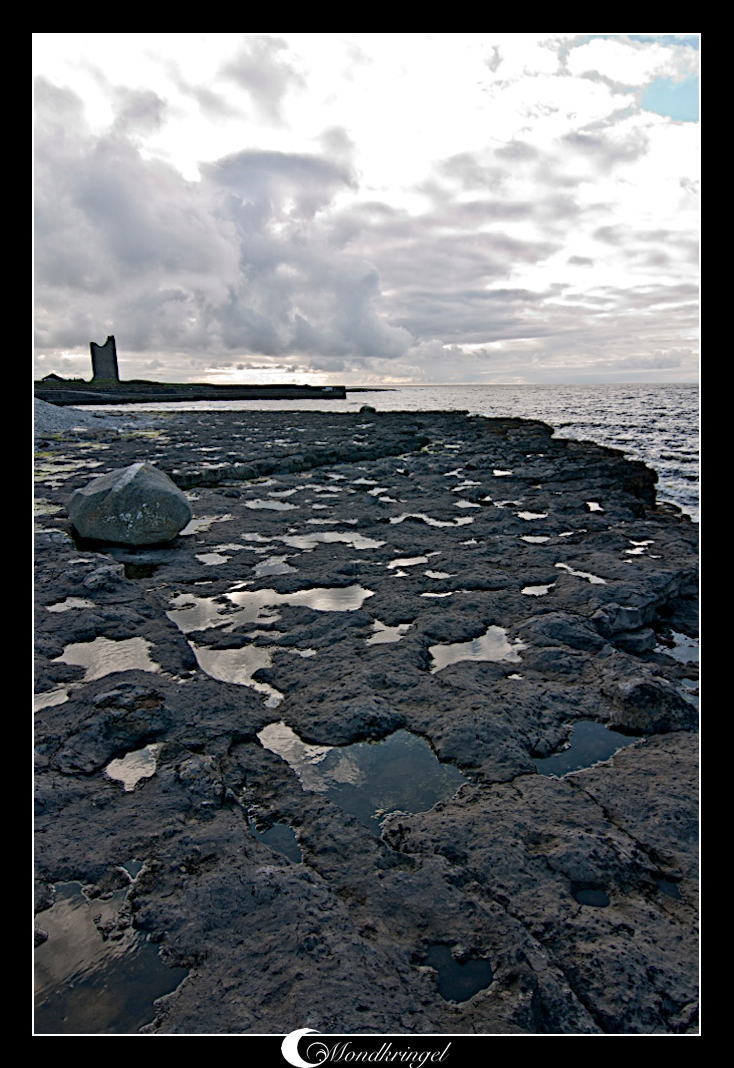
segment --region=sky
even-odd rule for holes
[[[89,344],[115,334],[121,378],[214,382],[303,382],[331,384],[691,382],[698,380],[698,235],[699,229],[698,34],[35,33],[34,43],[34,210],[35,376],[91,377]]]

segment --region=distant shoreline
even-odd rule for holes
[[[35,398],[58,406],[105,405],[128,403],[143,403],[161,401],[177,403],[204,400],[271,400],[346,399],[346,390],[343,385],[331,386],[318,386],[287,384],[261,385],[212,385],[204,383],[190,383],[174,384],[139,381],[100,383],[64,381],[59,379],[51,383],[43,382],[35,384],[34,392]]]

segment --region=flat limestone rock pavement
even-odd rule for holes
[[[124,890],[116,925],[151,939],[166,964],[188,969],[186,981],[151,1008],[143,1030],[169,1034],[286,1033],[303,1026],[329,1033],[682,1034],[696,1030],[697,665],[683,652],[696,636],[697,528],[672,507],[655,507],[654,472],[598,445],[557,440],[542,422],[467,417],[459,413],[174,413],[127,430],[77,429],[43,443],[37,458],[36,692],[38,925],[41,929],[56,886],[78,880],[91,898]],[[427,812],[382,811],[381,838],[322,791],[306,788],[286,760],[264,747],[258,733],[281,720],[308,746],[344,747],[406,731],[427,740],[438,758],[463,772],[466,784]],[[187,494],[195,518],[170,545],[132,548],[73,540],[66,501],[93,477],[142,461],[156,465]],[[537,762],[574,745],[575,729],[586,723],[628,731],[616,756],[558,779],[539,772]],[[447,945],[456,961],[488,960],[494,980],[466,1001],[443,1000],[427,951]],[[112,762],[153,747],[155,769],[129,789],[105,772]],[[285,825],[296,835],[301,861],[268,845],[267,829]],[[351,748],[343,748],[341,768],[354,768]]]

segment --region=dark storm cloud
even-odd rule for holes
[[[230,118],[242,112],[236,107],[222,94],[217,92],[208,86],[204,86],[193,83],[184,78],[177,63],[169,60],[162,63],[162,64],[173,84],[180,93],[195,100],[202,112],[209,118],[214,120]]]
[[[628,233],[627,228],[621,225],[607,225],[598,228],[594,231],[592,236],[603,243],[614,246],[619,246],[624,243],[626,234]]]
[[[493,158],[484,158],[472,153],[460,153],[440,162],[435,168],[437,176],[441,179],[451,179],[462,188],[466,190],[490,190],[494,192],[500,192],[509,174],[507,164],[500,159],[499,163]],[[493,155],[499,155],[498,151]]]
[[[200,353],[202,360],[223,350],[281,355],[298,348],[327,355],[396,357],[404,353],[412,340],[409,334],[378,317],[380,279],[376,268],[358,256],[335,250],[315,217],[338,192],[354,184],[348,166],[316,156],[247,150],[202,167],[202,182],[188,182],[168,164],[142,158],[136,142],[137,133],[161,116],[154,94],[117,94],[118,115],[105,135],[93,135],[84,123],[81,106],[75,95],[41,82],[37,92],[36,231],[37,327],[40,347],[80,347],[106,332],[115,332],[122,350]]]
[[[564,172],[570,154],[566,145],[560,144],[561,151],[540,150],[522,141],[511,141],[477,153],[462,153],[436,163],[430,177],[418,187],[437,206],[455,201],[463,194],[477,194],[477,200],[495,204],[495,211],[503,213],[505,218],[524,216],[542,221],[549,219],[568,219],[579,213],[574,191],[582,184],[582,178]],[[532,197],[519,198],[516,193],[519,183],[531,183]]]
[[[496,156],[514,163],[532,161],[538,158],[540,154],[538,150],[529,143],[517,140],[513,140],[503,145],[496,149]]]
[[[523,335],[522,322],[529,308],[540,308],[548,294],[502,288],[497,285],[519,264],[536,264],[550,257],[561,247],[556,239],[542,237],[542,227],[536,240],[522,240],[507,232],[507,224],[543,221],[549,234],[564,215],[573,215],[577,210],[572,200],[553,194],[533,200],[488,197],[464,202],[448,196],[434,198],[432,208],[418,215],[372,202],[342,210],[330,224],[331,240],[379,263],[383,295],[380,306],[390,321],[407,329],[419,343],[434,339],[465,344]],[[471,174],[471,159],[467,155],[437,168],[440,173]]]
[[[119,135],[132,137],[154,132],[161,128],[164,122],[167,105],[155,92],[145,89],[132,89],[124,87],[114,89],[115,115],[114,132]]]
[[[317,210],[328,204],[338,190],[354,184],[348,168],[316,156],[252,150],[246,150],[213,163],[201,165],[202,174],[240,199],[268,211],[275,202],[279,207],[287,197],[294,201],[294,210],[300,217],[311,218]]]
[[[492,50],[492,55],[491,59],[487,59],[486,63],[489,69],[494,73],[499,67],[503,61],[498,47],[494,46]]]
[[[643,309],[661,307],[673,307],[680,309],[687,306],[693,310],[697,307],[699,292],[697,286],[685,282],[673,285],[641,286],[633,290],[608,290],[611,299],[624,304],[625,308]]]
[[[611,249],[617,249],[626,260],[639,261],[650,267],[666,268],[677,261],[696,263],[698,256],[698,242],[692,237],[666,229],[636,231],[623,224],[601,226],[593,230],[591,236]]]
[[[564,147],[580,154],[592,161],[599,170],[606,172],[617,165],[631,163],[645,155],[649,147],[649,140],[641,131],[636,130],[619,141],[601,132],[572,131],[561,138]]]
[[[257,36],[246,39],[237,55],[222,68],[220,75],[228,79],[247,91],[257,111],[266,119],[278,123],[282,121],[282,108],[285,97],[289,90],[305,86],[305,81],[302,75],[282,57],[282,53],[288,53],[288,46],[285,41],[267,36]]]
[[[36,145],[36,255],[37,281],[83,292],[104,292],[118,286],[122,280],[139,278],[141,271],[209,273],[219,268],[226,257],[225,235],[199,199],[194,185],[185,181],[174,169],[158,162],[142,160],[135,144],[120,132],[139,120],[140,110],[133,116],[127,99],[107,136],[95,139],[86,132],[75,135],[75,130],[83,130],[82,122],[69,123],[69,104],[58,91],[46,86],[39,94]]]
[[[351,159],[356,147],[348,133],[343,127],[337,126],[324,130],[319,139],[324,152],[327,156],[345,163]]]

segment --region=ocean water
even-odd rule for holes
[[[194,402],[188,405],[168,403],[114,406],[118,410],[190,410],[357,411],[367,403],[379,411],[463,410],[471,414],[539,419],[551,425],[559,437],[592,441],[621,450],[632,459],[642,460],[659,473],[658,499],[675,504],[697,521],[699,513],[699,390],[696,384],[607,384],[599,385],[451,385],[407,386],[382,390],[353,392],[343,401],[262,401]]]

